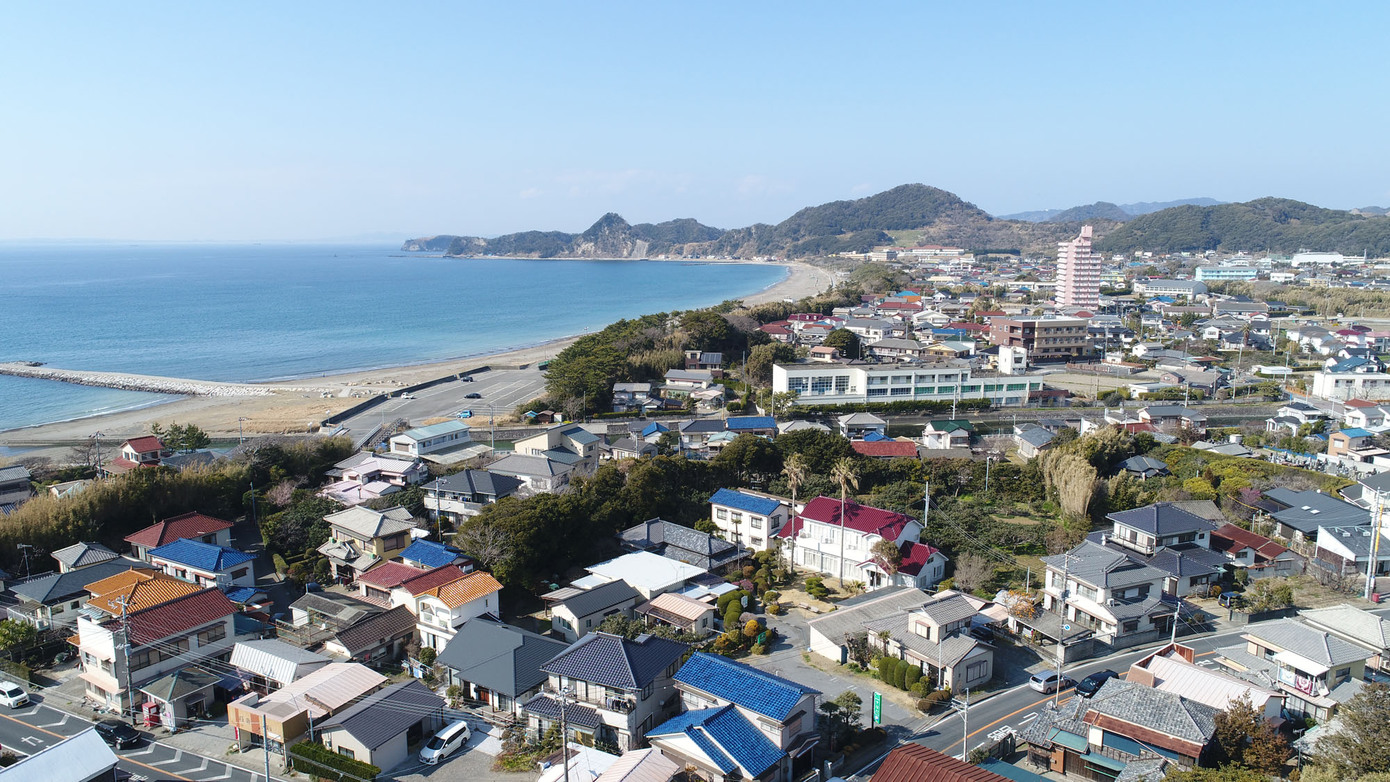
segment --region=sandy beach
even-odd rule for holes
[[[570,337],[534,346],[484,356],[299,379],[261,384],[273,392],[266,396],[188,396],[166,404],[69,421],[0,432],[0,445],[21,448],[40,448],[33,454],[61,458],[65,447],[101,431],[106,442],[117,443],[126,438],[148,433],[150,422],[195,424],[216,438],[236,438],[239,424],[247,435],[308,431],[314,423],[359,403],[364,396],[388,392],[450,374],[468,371],[484,366],[516,366],[535,363],[553,357],[576,338]],[[789,276],[767,289],[743,298],[750,304],[801,298],[825,291],[835,282],[832,272],[803,263],[789,263]]]

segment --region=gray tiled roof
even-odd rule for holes
[[[1050,701],[1038,710],[1038,717],[1024,727],[1021,733],[1022,739],[1029,744],[1042,748],[1050,748],[1052,744],[1053,730],[1084,737],[1089,733],[1089,727],[1083,720],[1088,703],[1086,699],[1073,697],[1056,705]]]
[[[557,722],[561,716],[560,701],[547,694],[539,694],[523,704],[523,708],[527,713],[532,714]],[[596,710],[590,707],[574,703],[565,705],[564,716],[568,723],[585,728],[596,728],[602,724],[602,719]]]
[[[1219,711],[1211,706],[1184,698],[1176,694],[1119,679],[1107,680],[1090,700],[1088,710],[1187,741],[1204,745],[1213,735],[1215,728],[1214,720]]]
[[[809,622],[810,627],[834,643],[842,643],[847,635],[863,631],[864,623],[876,617],[920,607],[929,597],[921,590],[906,586],[900,589],[867,593],[862,601],[855,605],[849,605],[849,601],[842,602],[837,610],[825,616],[814,619]]]
[[[521,486],[521,481],[508,475],[480,470],[465,470],[458,473],[442,477],[422,487],[427,490],[453,492],[472,495],[477,494],[499,498],[511,495]]]
[[[336,636],[336,641],[346,648],[349,654],[354,656],[363,651],[374,648],[382,638],[391,639],[414,630],[417,618],[403,605],[372,615],[348,627],[341,629]]]
[[[442,713],[445,701],[417,680],[411,680],[396,684],[369,695],[358,703],[331,717],[316,727],[321,730],[343,729],[368,749],[375,750],[402,733],[432,713]]]
[[[547,673],[628,690],[641,689],[654,681],[667,668],[679,662],[687,648],[685,644],[654,636],[640,636],[634,640],[595,631],[583,637],[541,667]]]
[[[87,585],[134,568],[150,569],[147,563],[121,558],[99,563],[65,573],[38,577],[25,582],[10,585],[9,590],[18,596],[40,603],[48,604],[76,596],[85,595]]]
[[[1260,641],[1265,645],[1275,647],[1328,667],[1365,660],[1374,653],[1370,650],[1299,621],[1291,618],[1250,625],[1245,634]]]
[[[547,678],[539,667],[565,649],[565,643],[498,622],[476,617],[467,621],[459,628],[456,635],[438,656],[438,662],[453,669],[461,679],[514,698],[542,683]]]
[[[540,456],[517,454],[510,454],[489,465],[489,471],[493,473],[512,476],[554,476],[566,474],[572,471],[572,466]]]
[[[1168,502],[1160,502],[1145,507],[1109,514],[1106,518],[1110,521],[1134,528],[1146,533],[1162,537],[1191,532],[1209,531],[1217,527],[1210,520],[1204,519]]]
[[[970,636],[959,633],[953,633],[945,637],[940,644],[912,632],[909,627],[907,611],[888,616],[871,619],[863,623],[862,629],[870,633],[889,632],[893,640],[928,660],[940,659],[944,665],[951,666],[985,645]]]
[[[622,531],[619,536],[624,544],[634,549],[655,551],[663,556],[708,570],[714,569],[737,559],[739,555],[739,547],[735,544],[679,524],[656,518],[644,522]]]
[[[1154,555],[1149,558],[1147,564],[1152,567],[1157,568],[1177,577],[1201,576],[1221,572],[1224,568],[1227,561],[1224,554],[1206,549],[1194,544],[1183,544],[1178,546],[1160,548]]]
[[[1338,634],[1379,650],[1390,649],[1390,621],[1367,611],[1348,605],[1342,605],[1325,608],[1309,610],[1300,612],[1300,616],[1310,623],[1333,630]]]
[[[625,581],[618,580],[598,585],[570,598],[564,600],[557,604],[565,606],[575,617],[584,617],[626,601],[639,599],[641,595]]]
[[[1097,587],[1114,588],[1151,582],[1167,577],[1165,572],[1134,561],[1128,556],[1091,540],[1086,540],[1066,554],[1044,557],[1042,561],[1047,565],[1058,570],[1067,570],[1070,576]]]
[[[1294,491],[1283,487],[1275,487],[1264,492],[1266,498],[1286,507],[1271,514],[1280,523],[1307,534],[1314,533],[1321,526],[1335,526],[1339,525],[1354,526],[1369,524],[1371,520],[1369,511],[1335,497],[1313,490]]]
[[[336,592],[309,592],[297,598],[289,607],[314,614],[316,620],[325,619],[341,625],[352,624],[366,617],[384,611],[380,606]]]
[[[943,625],[962,620],[974,616],[977,612],[973,604],[961,594],[957,594],[947,597],[931,600],[922,606],[919,610],[934,622]]]
[[[81,542],[53,552],[52,557],[69,568],[82,568],[90,565],[115,559],[119,556],[101,543],[89,543]]]

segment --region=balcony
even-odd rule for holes
[[[604,710],[624,714],[629,714],[634,711],[637,705],[635,699],[625,696],[614,696],[603,693],[591,694],[582,697],[572,692],[568,698],[568,702],[589,705]],[[543,688],[543,692],[557,699],[560,699],[560,692],[547,683]]]

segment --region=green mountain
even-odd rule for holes
[[[1346,211],[1326,209],[1297,201],[1270,197],[1248,202],[1213,206],[1180,206],[1137,217],[1107,233],[1095,246],[1103,252],[1128,252],[1143,250],[1174,252],[1231,251],[1263,251],[1287,253],[1310,249],[1356,254],[1383,255],[1390,252],[1390,218],[1360,215]]]

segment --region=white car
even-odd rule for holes
[[[458,721],[444,727],[426,742],[425,746],[420,749],[419,758],[422,763],[432,765],[437,764],[465,744],[469,739],[471,732],[466,722]]]
[[[400,399],[408,400],[412,400],[416,399],[415,393],[404,393],[400,395]]]
[[[19,684],[7,681],[0,681],[0,703],[11,709],[20,707],[30,703],[29,695]]]

